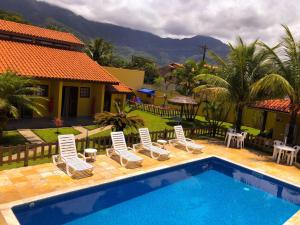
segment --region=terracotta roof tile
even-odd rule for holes
[[[119,84],[118,80],[94,61],[89,58],[85,53],[77,51],[73,51],[42,46],[26,43],[17,42],[4,40],[0,40],[0,74],[7,70],[11,70],[21,75],[43,78],[68,79],[75,80],[80,80],[112,83]]]
[[[266,100],[257,102],[251,107],[256,108],[268,110],[282,112],[289,113],[290,111],[290,100],[288,99],[276,99],[272,100]],[[300,114],[300,111],[297,113]]]
[[[12,34],[31,37],[44,39],[48,40],[52,40],[60,42],[64,42],[79,45],[83,45],[83,43],[76,37],[72,34],[70,33],[57,31],[30,25],[18,23],[4,20],[0,20],[0,32],[10,33]]]
[[[131,93],[133,92],[131,88],[130,88],[124,84],[120,82],[119,85],[110,85],[108,86],[108,90],[111,92],[126,93]]]

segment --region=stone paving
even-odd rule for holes
[[[0,171],[0,224],[16,224],[10,208],[13,205],[35,200],[45,197],[106,182],[118,179],[125,176],[135,175],[156,169],[168,167],[193,160],[204,158],[214,155],[251,168],[257,171],[273,176],[290,183],[300,186],[300,170],[293,166],[288,166],[274,163],[269,156],[253,151],[245,149],[240,150],[225,147],[219,143],[204,141],[198,141],[206,147],[201,154],[191,154],[171,146],[166,146],[171,152],[170,159],[163,161],[159,161],[152,159],[145,155],[138,154],[145,159],[142,167],[134,168],[122,168],[116,159],[111,159],[104,155],[97,155],[97,161],[93,163],[95,167],[93,176],[85,177],[80,179],[68,177],[62,170],[49,163],[39,165],[8,170]],[[300,212],[297,212],[285,225],[300,224]],[[4,220],[3,215],[5,216],[6,220]]]
[[[18,129],[18,132],[29,142],[33,144],[41,144],[45,142],[37,135],[31,130],[29,129]]]
[[[72,127],[82,133],[75,136],[76,139],[82,139],[86,137],[87,135],[90,136],[91,136],[100,132],[107,130],[111,128],[111,126],[109,126],[98,128],[91,130],[89,130],[81,126],[74,126]]]

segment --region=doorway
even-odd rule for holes
[[[73,87],[65,86],[63,87],[62,102],[62,108],[61,115],[63,118],[76,117],[77,115],[78,94],[78,87]]]
[[[109,112],[110,112],[111,104],[111,94],[110,92],[106,90],[105,92],[104,103],[104,111]]]

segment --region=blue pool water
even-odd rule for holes
[[[300,209],[300,192],[298,188],[214,157],[211,158],[143,175],[62,195],[19,206],[14,207],[13,210],[21,225],[57,225],[61,224],[76,225],[193,225],[269,225],[282,224]]]

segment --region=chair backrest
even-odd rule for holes
[[[241,133],[243,137],[244,140],[246,138],[248,133],[246,132],[241,132]]]
[[[274,145],[284,145],[284,143],[283,142],[278,140],[274,140]]]
[[[297,154],[300,150],[300,146],[297,145],[293,147],[296,151],[295,150],[296,154],[297,156]]]
[[[72,134],[68,134],[66,135],[58,135],[58,140],[59,146],[60,156],[66,158],[64,159],[76,158],[78,157],[77,154],[75,139],[75,136]]]
[[[179,126],[174,126],[174,127],[176,138],[177,139],[180,141],[181,141],[185,142],[186,140],[185,135],[183,129],[181,125],[177,125]]]
[[[124,134],[122,131],[118,131],[120,132],[111,132],[111,134],[112,144],[115,151],[124,151],[128,150]]]
[[[142,145],[147,146],[152,146],[152,143],[150,134],[148,128],[140,128],[139,131],[139,133]]]
[[[226,131],[230,133],[235,133],[236,132],[235,129],[231,128],[230,128]]]

